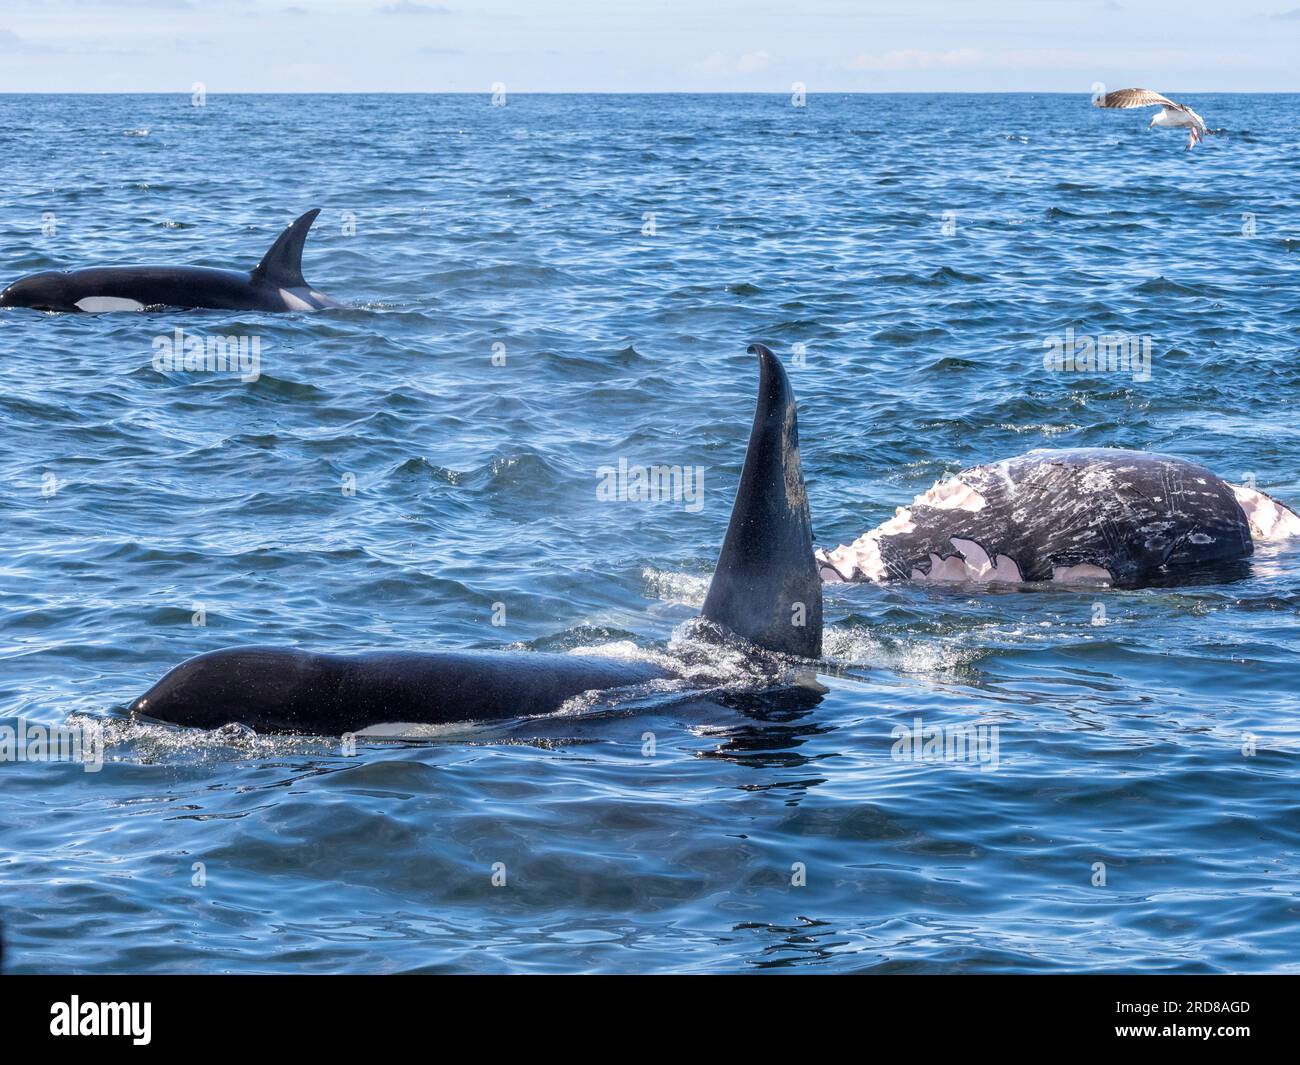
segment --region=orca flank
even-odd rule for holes
[[[178,665],[129,706],[129,711],[183,726],[212,728],[236,721],[260,731],[336,735],[389,724],[435,724],[555,713],[575,696],[677,677],[670,669],[652,662],[616,660],[605,656],[512,651],[380,652],[351,655],[320,654],[296,649],[254,646],[212,651]],[[814,561],[809,513],[800,464],[794,394],[778,359],[764,346],[749,348],[760,360],[759,396],[740,483],[703,616],[765,650],[811,658],[821,654],[821,584]]]
[[[255,310],[276,312],[314,310],[343,305],[312,288],[303,277],[301,260],[305,239],[321,209],[315,208],[302,215],[285,229],[253,270],[246,272],[205,267],[156,265],[92,267],[63,272],[46,271],[19,278],[0,293],[0,307],[27,308],[44,311],[102,313],[157,308]]]

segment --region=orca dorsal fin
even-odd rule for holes
[[[321,209],[315,207],[298,218],[283,231],[252,272],[251,277],[254,283],[262,282],[284,288],[308,287],[302,273],[301,261],[304,244],[309,231]]]
[[[702,613],[706,617],[765,649],[811,658],[820,657],[822,645],[822,588],[813,552],[811,520],[800,460],[795,396],[780,361],[767,347],[756,343],[747,349],[760,359],[759,393],[747,453],[729,524]]]

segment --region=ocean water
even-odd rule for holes
[[[1300,966],[1300,624],[1300,544],[1268,546],[1232,581],[1130,591],[828,586],[823,697],[758,692],[737,660],[712,663],[719,696],[595,700],[557,718],[450,727],[404,743],[188,732],[126,719],[122,706],[189,655],[253,641],[328,650],[504,646],[673,656],[702,600],[739,476],[757,379],[749,342],[766,341],[786,360],[800,404],[803,459],[818,544],[847,543],[951,470],[1041,447],[1118,445],[1176,453],[1300,504],[1300,180],[1300,97],[1180,94],[1220,132],[1193,152],[1138,112],[1098,112],[1081,96],[817,96],[552,96],[210,96],[0,97],[0,284],[40,268],[147,261],[251,267],[293,216],[323,207],[304,256],[307,280],[352,307],[313,315],[173,311],[95,316],[0,313],[0,727],[100,723],[104,763],[0,762],[0,901],[11,972],[1296,971]],[[258,339],[257,378],[154,369],[154,341],[175,332]],[[704,468],[701,503],[598,499],[598,470],[620,463]],[[1045,369],[1044,344],[1066,332],[1132,336],[1150,368]],[[895,736],[925,727],[982,729],[973,757],[908,758]]]

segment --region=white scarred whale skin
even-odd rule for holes
[[[899,508],[895,517],[847,546],[816,552],[823,580],[924,580],[1033,582],[1051,580],[1097,580],[1119,587],[1140,587],[1181,568],[1244,559],[1253,554],[1252,531],[1262,536],[1250,514],[1267,513],[1272,525],[1264,534],[1286,535],[1300,530],[1300,517],[1261,493],[1233,487],[1200,464],[1167,455],[1118,449],[1038,449],[1018,457],[965,469],[917,499],[911,508]]]

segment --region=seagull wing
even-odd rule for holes
[[[1182,111],[1185,107],[1152,90],[1137,88],[1114,90],[1096,101],[1097,107],[1126,109],[1158,105]]]
[[[1104,108],[1127,109],[1151,106],[1158,106],[1185,114],[1191,121],[1189,125],[1189,137],[1187,146],[1189,150],[1202,139],[1208,131],[1206,124],[1200,115],[1185,105],[1176,102],[1152,90],[1137,88],[1116,90],[1094,101],[1096,106]]]

